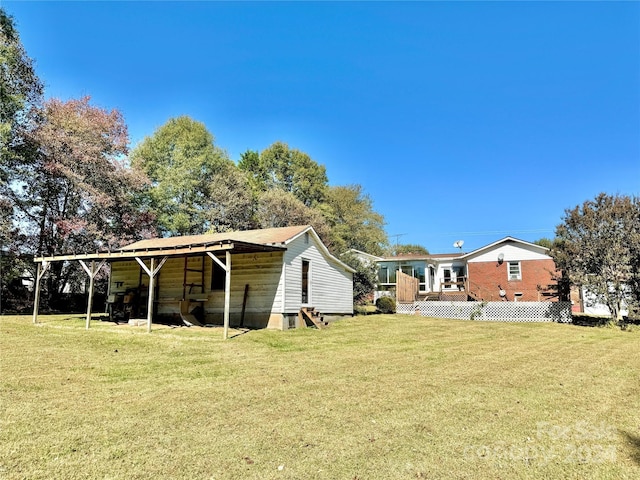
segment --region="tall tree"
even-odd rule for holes
[[[549,249],[553,248],[554,240],[544,237],[541,238],[533,242],[534,243],[536,244],[544,247]]]
[[[266,168],[260,159],[260,155],[258,151],[248,150],[241,154],[241,158],[238,162],[238,168],[246,174],[251,188],[251,190],[256,198],[262,193],[268,190],[271,182],[269,181],[270,175]]]
[[[256,156],[256,152],[248,151],[242,157],[238,165],[241,169],[249,173],[252,179],[252,184],[258,192],[264,192],[274,188],[291,193],[307,207],[313,207],[324,201],[327,193],[328,183],[325,167],[317,163],[307,154],[295,149],[290,149],[286,143],[276,142]]]
[[[356,270],[353,275],[353,290],[354,304],[358,305],[362,305],[373,301],[375,291],[378,281],[378,267],[376,263],[360,260],[353,252],[349,251],[340,256],[340,259]]]
[[[562,223],[556,228],[556,238],[552,251],[557,267],[566,271],[572,284],[585,287],[610,309],[612,318],[620,322],[622,305],[626,303],[630,308],[637,307],[640,296],[638,289],[640,285],[640,199],[632,197],[601,193],[594,200],[590,200],[572,209],[567,209]]]
[[[2,208],[3,219],[0,223],[0,240],[3,246],[9,244],[12,227],[11,218],[13,211],[9,193],[11,173],[21,164],[30,153],[24,146],[24,134],[29,128],[33,120],[33,114],[35,107],[39,106],[42,99],[43,87],[34,70],[32,61],[27,55],[22,45],[12,18],[0,6],[0,204]]]
[[[342,253],[353,248],[374,255],[382,255],[388,244],[388,239],[384,227],[385,223],[382,215],[374,211],[371,198],[363,192],[362,187],[357,185],[340,186],[328,188],[327,203],[328,208],[325,212],[332,230],[333,242],[338,253]]]
[[[254,216],[255,204],[249,181],[245,173],[240,170],[232,162],[224,165],[210,181],[208,187],[209,203],[204,216],[209,232],[217,232],[252,229],[254,225]]]
[[[392,250],[396,255],[407,254],[411,254],[428,255],[429,253],[428,249],[421,245],[415,244],[398,244],[393,246]]]
[[[132,165],[140,168],[148,175],[152,182],[148,192],[150,204],[157,215],[159,230],[162,235],[181,235],[206,233],[208,230],[227,227],[217,225],[211,213],[220,197],[214,199],[212,187],[219,189],[222,183],[228,189],[234,187],[234,182],[225,183],[225,179],[235,166],[222,149],[215,145],[213,136],[202,123],[194,120],[187,116],[180,116],[169,121],[134,149],[131,155]],[[236,188],[247,189],[240,178],[235,176]],[[233,220],[227,220],[224,225],[233,225]],[[224,195],[234,195],[238,192],[234,189],[233,193],[227,193]]]
[[[321,213],[316,209],[307,206],[290,192],[287,192],[276,188],[265,192],[259,196],[256,212],[256,220],[258,228],[265,228],[280,227],[300,225],[311,225],[318,234],[328,248],[332,248],[330,229]]]
[[[43,89],[42,85],[35,73],[32,60],[28,57],[20,41],[19,35],[15,27],[12,17],[8,15],[4,9],[0,6],[0,156],[5,157],[11,149],[18,142],[19,128],[28,118],[28,112],[31,108],[40,105]]]
[[[141,191],[146,177],[135,170],[129,169],[125,163],[128,139],[126,126],[120,113],[116,110],[108,111],[90,105],[89,97],[78,100],[62,101],[55,99],[48,100],[38,114],[39,122],[26,136],[35,154],[29,163],[23,164],[12,173],[10,195],[18,213],[24,241],[23,251],[49,255],[112,248],[149,235],[151,231],[151,218],[138,210],[136,193]],[[50,293],[61,290],[71,277],[73,269],[57,261],[49,278]]]

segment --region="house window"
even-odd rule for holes
[[[463,266],[459,266],[461,267],[454,267],[455,277],[456,275],[456,280],[454,280],[458,283],[464,283],[465,277],[464,271],[465,271]]]
[[[307,231],[304,235],[304,243],[308,245],[309,243],[309,234]]]
[[[515,292],[514,295],[514,302],[517,302],[522,300],[523,294],[522,292]]]
[[[388,283],[388,267],[382,265],[379,269],[378,276],[378,280],[380,284],[383,284]]]
[[[396,277],[396,270],[394,269],[387,272],[389,273],[388,278],[388,283],[393,284],[394,284],[397,282]]]
[[[211,290],[215,291],[225,290],[226,276],[226,271],[216,262],[212,260],[212,267]]]
[[[404,265],[400,267],[401,272],[409,276],[413,276],[413,267],[411,266]]]
[[[307,260],[303,260],[302,263],[302,304],[309,304],[309,280],[310,262]]]
[[[508,265],[508,280],[521,280],[522,276],[521,275],[521,267],[520,262],[509,262]]]
[[[451,270],[449,269],[444,269],[443,273],[444,281],[444,288],[451,288]]]
[[[420,291],[426,291],[427,289],[425,274],[425,268],[421,266],[414,268],[414,277],[418,278],[419,282],[419,287]]]

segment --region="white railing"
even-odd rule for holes
[[[410,304],[397,304],[396,311],[400,314],[417,314],[428,317],[454,319],[462,319],[484,321],[523,322],[548,322],[571,323],[571,302],[458,302],[436,301],[418,301]]]

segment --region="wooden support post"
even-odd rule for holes
[[[34,302],[33,321],[34,325],[38,323],[38,313],[40,297],[41,289],[41,280],[47,270],[49,266],[49,262],[45,261],[37,264],[37,269],[35,281],[35,293]]]
[[[150,333],[153,313],[154,299],[155,273],[153,273],[155,268],[155,259],[153,256],[150,260],[150,267],[149,284],[148,299],[147,322],[147,332]]]
[[[148,307],[147,316],[147,332],[150,334],[153,314],[155,277],[158,273],[166,261],[168,257],[164,256],[156,267],[155,262],[155,257],[151,257],[150,264],[150,268],[146,266],[143,260],[139,257],[135,257],[136,260],[149,277]]]
[[[102,267],[105,263],[105,260],[103,260],[99,263],[97,268],[94,260],[91,261],[91,267],[89,268],[83,260],[79,260],[83,268],[89,276],[90,281],[89,285],[88,300],[87,312],[86,317],[86,329],[88,330],[90,326],[91,315],[93,302],[94,284],[94,280],[97,273]]]
[[[34,304],[33,317],[33,323],[36,324],[38,323],[38,313],[40,294],[40,290],[41,268],[41,263],[37,263],[37,269],[36,276]]]
[[[231,276],[231,255],[229,251],[226,251],[226,264],[225,287],[225,293],[224,316],[224,334],[223,338],[225,341],[228,337],[228,333],[230,316],[230,298]]]
[[[226,273],[225,278],[225,294],[224,317],[224,329],[223,338],[225,341],[228,337],[229,322],[230,314],[230,299],[231,277],[231,254],[229,250],[225,251],[226,259],[226,264],[223,264],[212,252],[207,252],[211,259],[224,269]]]
[[[88,272],[89,276],[89,284],[88,301],[86,319],[86,325],[85,327],[87,331],[90,326],[90,322],[92,309],[94,288],[94,275],[95,261],[91,261],[91,268]],[[85,264],[82,260],[81,263],[86,271],[87,269]]]

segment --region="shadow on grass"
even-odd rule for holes
[[[233,326],[233,330],[236,331],[227,338],[231,339],[248,333],[252,330],[248,328],[234,327]]]
[[[601,327],[607,325],[611,321],[610,317],[604,317],[588,315],[574,314],[572,316],[572,323],[573,325],[589,327]]]
[[[584,314],[578,314],[574,313],[572,316],[572,324],[577,326],[594,327],[603,327],[613,325],[611,317],[607,317]],[[640,325],[640,319],[636,318],[626,317],[622,320],[621,326]]]
[[[630,457],[636,464],[640,466],[640,436],[635,435],[621,430],[620,434],[621,433],[631,448]]]

